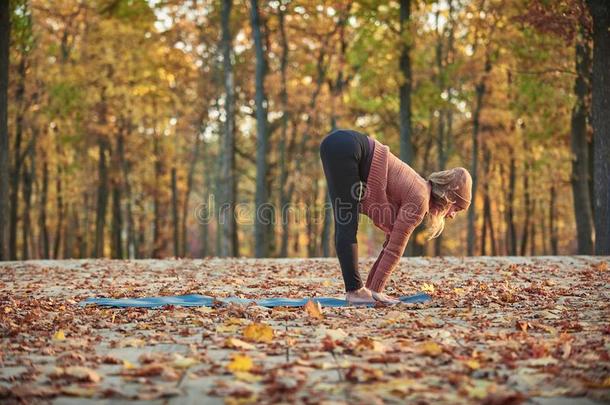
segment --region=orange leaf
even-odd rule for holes
[[[310,318],[321,319],[325,318],[322,312],[321,306],[319,302],[309,299],[305,305],[304,307]]]

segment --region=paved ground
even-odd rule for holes
[[[392,403],[583,404],[610,403],[610,257],[567,256],[562,257],[402,259],[385,292],[393,296],[404,295],[423,290],[434,296],[433,303],[372,308],[322,308],[321,315],[314,308],[265,308],[256,306],[220,305],[213,308],[113,309],[76,305],[90,296],[125,297],[195,293],[212,296],[283,297],[343,296],[337,259],[240,259],[115,261],[105,260],[12,262],[0,265],[0,403],[71,403],[104,402],[207,403]],[[375,258],[361,259],[363,279]]]

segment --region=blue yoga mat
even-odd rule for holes
[[[109,298],[89,298],[79,303],[79,305],[84,306],[89,304],[113,307],[126,307],[159,308],[168,305],[197,307],[195,306],[212,306],[215,299],[224,303],[234,303],[247,305],[254,301],[258,306],[271,307],[283,306],[294,307],[304,306],[309,298],[296,299],[286,298],[267,298],[255,300],[235,297],[221,298],[199,295],[183,295],[179,296],[152,297],[132,298],[121,298],[117,299]],[[346,300],[329,297],[313,297],[312,300],[319,302],[322,306],[333,307],[344,307],[351,306]],[[421,292],[414,295],[408,296],[404,296],[397,298],[403,303],[423,303],[431,300],[431,296],[425,293]],[[362,306],[371,307],[375,304],[359,304],[356,306]]]

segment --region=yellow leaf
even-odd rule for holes
[[[471,359],[464,362],[465,365],[472,370],[476,370],[480,368],[480,363],[475,359]]]
[[[262,376],[260,376],[253,374],[249,372],[240,371],[236,371],[232,374],[238,379],[246,382],[250,382],[253,383],[258,382],[262,380]]]
[[[63,341],[66,339],[65,334],[63,330],[58,330],[53,336],[53,340],[59,341]]]
[[[419,346],[421,353],[434,357],[442,353],[442,347],[435,342],[431,341],[429,341],[424,343]]]
[[[328,287],[332,286],[332,282],[329,280],[324,280],[322,283],[323,286]]]
[[[474,380],[470,383],[473,385],[466,385],[465,389],[469,397],[475,399],[482,399],[486,398],[489,393],[491,388],[493,388],[493,383],[483,380]]]
[[[259,342],[270,342],[273,340],[274,332],[272,328],[268,325],[261,323],[253,323],[244,328],[243,334],[246,339],[247,340]]]
[[[61,388],[61,393],[68,396],[79,397],[84,397],[88,398],[94,396],[96,393],[96,389],[93,387],[82,387],[75,385],[70,385]]]
[[[123,360],[123,368],[128,370],[136,368],[136,366],[132,363],[126,360]]]
[[[421,291],[426,292],[433,293],[436,291],[434,285],[429,283],[422,283],[421,288],[420,286]]]
[[[324,319],[324,315],[322,313],[320,302],[309,299],[305,305],[304,307],[310,318],[320,319]]]
[[[232,372],[246,372],[250,371],[253,367],[253,361],[248,355],[236,354],[232,356],[232,361],[227,365],[227,369]]]
[[[199,364],[199,361],[196,359],[188,357],[182,357],[181,355],[177,355],[177,357],[172,364],[172,367],[175,368],[182,369],[186,369],[194,365]]]
[[[462,288],[458,288],[460,287],[453,289],[456,294],[459,295],[463,295],[465,292],[466,291]]]
[[[219,333],[223,332],[230,333],[236,333],[240,328],[240,327],[243,323],[243,321],[239,318],[233,317],[231,317],[225,321],[223,325],[218,325],[216,328],[216,332]]]
[[[225,346],[231,348],[237,348],[242,349],[251,350],[255,349],[255,346],[249,343],[237,338],[227,338],[225,342]]]
[[[144,340],[137,338],[127,338],[118,343],[118,347],[122,348],[127,347],[143,347],[145,344]]]

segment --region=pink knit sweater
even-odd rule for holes
[[[429,208],[430,193],[426,179],[421,176],[407,164],[390,152],[389,147],[376,140],[370,169],[366,183],[366,188],[362,197],[359,212],[370,217],[375,225],[386,233],[386,238],[381,252],[369,274],[366,283],[366,287],[377,292],[381,292],[403,253],[412,232],[422,221]]]

